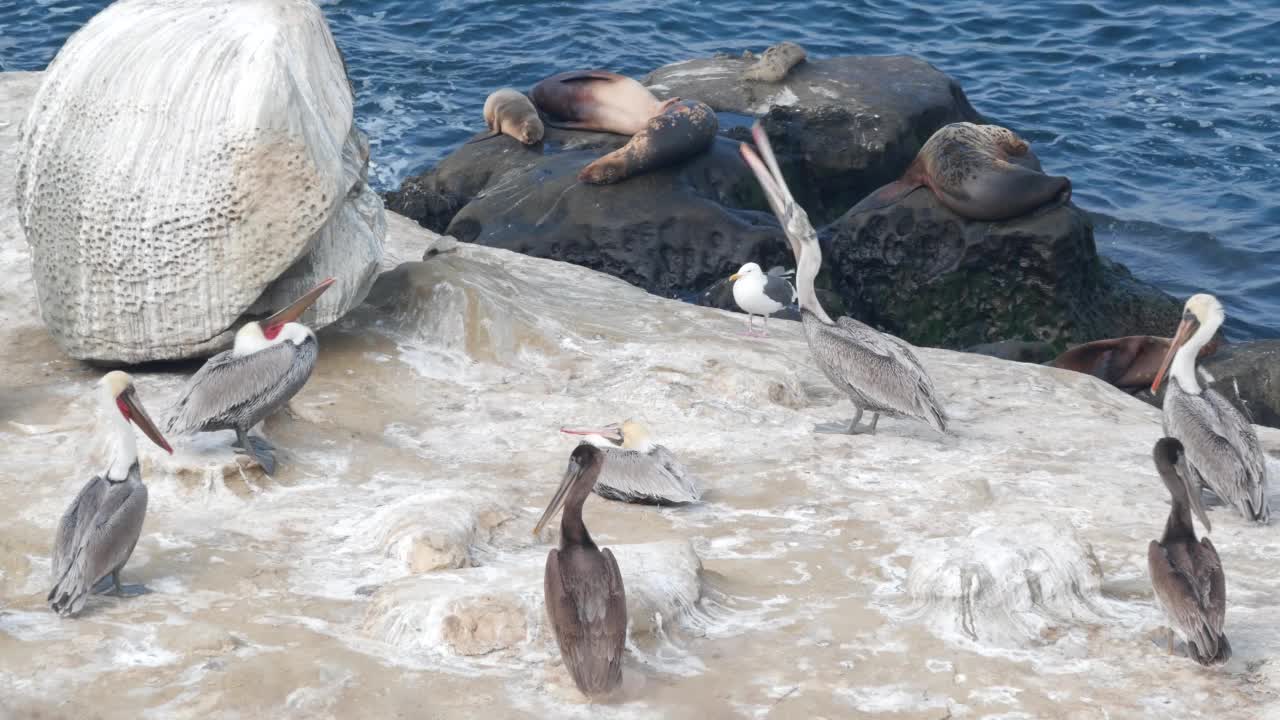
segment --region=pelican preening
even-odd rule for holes
[[[1180,441],[1185,450],[1186,461],[1196,485],[1206,485],[1219,498],[1235,508],[1247,519],[1263,523],[1269,521],[1269,505],[1265,493],[1265,461],[1252,424],[1226,398],[1212,388],[1202,387],[1197,376],[1196,361],[1201,348],[1213,338],[1226,315],[1219,301],[1210,294],[1197,294],[1188,299],[1177,332],[1151,387],[1153,393],[1157,391],[1167,371],[1170,378],[1163,402],[1163,425],[1165,434]]]
[[[544,599],[548,616],[565,664],[579,690],[591,699],[606,696],[621,684],[621,664],[627,625],[626,599],[620,570],[610,550],[596,548],[582,519],[582,508],[600,474],[604,461],[603,451],[590,444],[580,444],[573,452],[561,483],[534,529],[536,536],[563,505],[559,548],[548,552],[544,580]]]
[[[141,479],[136,442],[130,423],[134,424],[158,446],[171,453],[172,449],[157,429],[140,402],[130,376],[120,370],[107,373],[99,383],[100,398],[106,418],[108,465],[102,474],[94,477],[83,487],[62,517],[57,531],[52,557],[53,587],[47,597],[50,607],[62,617],[79,612],[96,584],[109,576],[115,592],[124,594],[119,573],[130,557],[140,535],[147,507],[147,489]]]
[[[1171,625],[1168,636],[1168,650],[1173,654],[1173,631],[1186,641],[1188,656],[1205,666],[1225,662],[1231,655],[1230,645],[1223,631],[1225,616],[1225,578],[1218,554],[1209,537],[1197,541],[1191,512],[1200,519],[1207,534],[1212,528],[1201,503],[1198,483],[1192,478],[1184,460],[1183,445],[1175,439],[1166,437],[1156,442],[1153,452],[1156,467],[1172,498],[1172,504],[1164,532],[1159,541],[1150,541],[1148,552],[1148,566],[1155,597]]]
[[[745,264],[728,279],[734,283],[732,289],[735,302],[739,308],[748,314],[748,328],[745,334],[752,336],[756,334],[753,324],[754,315],[763,315],[764,328],[759,335],[767,337],[767,317],[786,307],[796,300],[796,290],[785,278],[786,274],[781,267],[772,268],[766,276],[758,264],[752,262]]]
[[[253,457],[268,475],[274,473],[275,461],[270,445],[264,439],[248,437],[248,430],[283,405],[306,384],[316,363],[318,346],[314,331],[294,321],[335,282],[330,278],[320,283],[288,307],[263,321],[247,323],[237,332],[233,348],[211,357],[192,378],[171,412],[167,427],[169,432],[187,433],[235,429],[240,449]]]
[[[666,447],[652,442],[648,428],[639,422],[628,420],[599,428],[561,428],[562,433],[582,436],[583,441],[602,450],[601,468],[593,490],[606,499],[632,503],[665,505],[697,502],[701,496],[700,484]]]
[[[813,282],[821,267],[821,250],[814,230],[804,210],[796,204],[786,184],[762,127],[757,121],[752,130],[760,155],[743,143],[740,152],[757,177],[789,240],[797,262],[796,281],[804,331],[814,360],[833,384],[848,394],[857,412],[847,427],[818,426],[816,432],[874,433],[880,414],[920,420],[945,433],[948,419],[932,381],[908,344],[898,338],[881,333],[854,319],[845,316],[833,321],[818,302]],[[858,425],[864,411],[873,412],[869,426]]]

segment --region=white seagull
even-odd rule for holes
[[[757,336],[753,323],[754,315],[763,315],[764,328],[758,335],[767,338],[767,317],[786,307],[796,300],[796,290],[785,278],[785,273],[781,267],[775,267],[766,275],[757,263],[751,262],[745,264],[729,278],[733,283],[733,296],[738,307],[748,314],[748,328],[745,334],[749,336]]]

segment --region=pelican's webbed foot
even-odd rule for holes
[[[276,465],[274,455],[274,447],[264,438],[249,435],[246,431],[237,429],[237,445],[235,449],[240,450],[255,460],[267,475],[274,475]]]
[[[152,591],[140,584],[125,586],[120,580],[119,571],[116,571],[100,580],[93,588],[93,592],[108,594],[123,598],[129,598],[148,594]]]

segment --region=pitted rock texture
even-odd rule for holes
[[[364,298],[380,259],[383,227],[381,202],[366,187],[367,144],[353,125],[353,97],[342,60],[319,8],[304,0],[123,0],[108,7],[68,40],[50,66],[20,133],[17,190],[20,222],[29,242],[42,317],[62,350],[79,359],[128,362],[207,355],[229,341],[231,327],[284,272],[290,275],[274,299],[336,272],[340,282],[305,320],[317,326],[331,322]]]

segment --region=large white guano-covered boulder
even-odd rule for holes
[[[21,130],[17,187],[20,222],[30,246],[41,315],[60,347],[77,359],[130,362],[198,356],[225,345],[238,318],[279,308],[325,276],[339,279],[303,320],[317,327],[332,322],[363,300],[377,271],[386,231],[381,199],[367,186],[368,143],[353,124],[353,94],[341,57],[320,10],[309,0],[123,0],[108,7],[68,40],[50,66]]]

